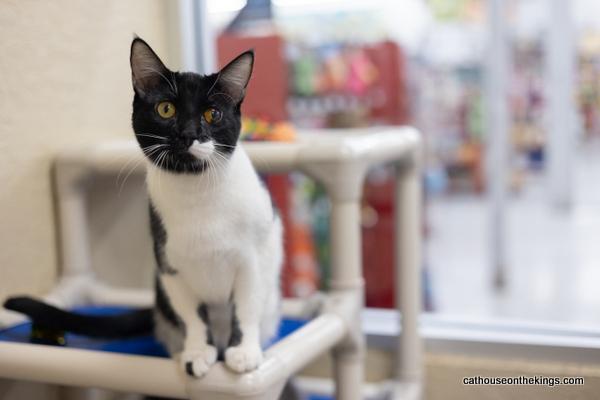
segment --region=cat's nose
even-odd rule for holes
[[[181,133],[183,137],[187,138],[196,139],[200,134],[200,127],[199,127],[194,124],[189,124],[184,127],[184,128]]]

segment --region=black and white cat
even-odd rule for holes
[[[178,357],[185,372],[196,377],[202,377],[220,357],[230,369],[240,373],[256,369],[262,361],[262,346],[275,333],[279,320],[280,289],[279,278],[282,259],[282,226],[269,197],[243,148],[238,145],[241,124],[240,109],[252,71],[254,58],[253,52],[242,53],[216,74],[206,76],[169,71],[145,41],[137,37],[132,44],[130,58],[134,91],[132,123],[136,138],[147,160],[147,184],[150,201],[150,219],[157,265],[155,306],[153,312],[143,311],[116,317],[86,317],[66,312],[30,298],[22,297],[9,299],[5,304],[7,308],[26,313],[40,325],[96,336],[122,336],[136,334],[152,326],[157,337],[174,357]]]

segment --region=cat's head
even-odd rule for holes
[[[252,71],[254,56],[252,50],[242,53],[217,73],[204,76],[193,73],[174,72],[168,69],[146,42],[136,37],[132,42],[130,59],[134,92],[132,123],[136,138],[146,157],[155,165],[164,170],[177,173],[200,173],[208,168],[223,164],[234,151],[240,134],[241,122],[240,108]]]

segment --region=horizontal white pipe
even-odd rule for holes
[[[333,313],[320,316],[274,345],[265,352],[265,360],[257,371],[241,375],[230,372],[221,364],[215,365],[203,379],[191,380],[181,374],[176,363],[171,360],[152,357],[136,356],[94,351],[27,344],[0,342],[0,374],[3,378],[42,382],[61,385],[93,387],[159,396],[188,397],[186,386],[194,393],[228,393],[240,395],[249,395],[263,392],[275,385],[281,385],[291,375],[338,342],[345,335],[346,327],[341,317]]]
[[[132,392],[162,396],[187,397],[182,379],[178,372],[176,363],[167,359],[126,355],[111,353],[47,346],[1,342],[0,347],[0,375],[4,378],[48,383],[71,386],[84,386],[110,389],[119,391]]]
[[[347,328],[342,317],[338,315],[327,313],[316,318],[302,328],[294,332],[268,349],[266,353],[267,357],[278,357],[286,367],[287,376],[298,371],[312,360],[332,347],[346,335]]]
[[[396,127],[394,128],[372,128],[364,130],[342,130],[343,134],[338,130],[306,131],[298,134],[297,140],[292,142],[243,142],[242,145],[260,172],[287,172],[320,162],[335,163],[356,161],[369,165],[402,159],[410,156],[419,147],[419,133],[410,127]],[[91,172],[118,173],[128,173],[130,168],[136,173],[144,172],[143,156],[134,140],[119,141],[88,148],[81,148],[63,152],[59,157],[57,163],[59,169],[72,167],[86,168]],[[129,166],[123,167],[128,162]]]
[[[139,308],[152,306],[154,302],[154,294],[153,290],[143,289],[119,288],[107,285],[95,280],[89,285],[89,298],[93,304],[116,305],[126,305]]]

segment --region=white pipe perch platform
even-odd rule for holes
[[[359,400],[362,396],[365,341],[360,324],[364,296],[361,255],[360,203],[364,179],[370,167],[384,163],[394,163],[398,170],[396,201],[398,307],[401,314],[401,335],[398,342],[395,399],[419,398],[422,378],[422,347],[417,327],[417,318],[421,309],[420,264],[420,135],[410,127],[359,130],[303,131],[294,143],[251,142],[242,144],[258,170],[263,173],[301,171],[323,184],[331,201],[331,229],[332,291],[324,295],[320,315],[266,350],[264,363],[255,371],[241,375],[230,372],[219,362],[202,379],[192,379],[179,372],[177,364],[168,359],[28,344],[0,342],[0,378],[18,379],[70,386],[91,387],[180,398],[221,400],[236,399],[277,399],[286,381],[308,363],[327,351],[332,351],[336,389],[335,398],[339,400]],[[153,301],[150,291],[114,288],[99,281],[92,273],[85,194],[95,176],[120,173],[125,159],[142,161],[143,154],[132,140],[66,151],[57,158],[54,171],[61,241],[62,279],[45,299],[64,307],[87,303],[147,306]],[[4,311],[0,316],[0,323],[6,324],[18,319]],[[297,304],[284,302],[284,310],[304,310]],[[144,174],[144,162],[139,162],[133,173]]]

